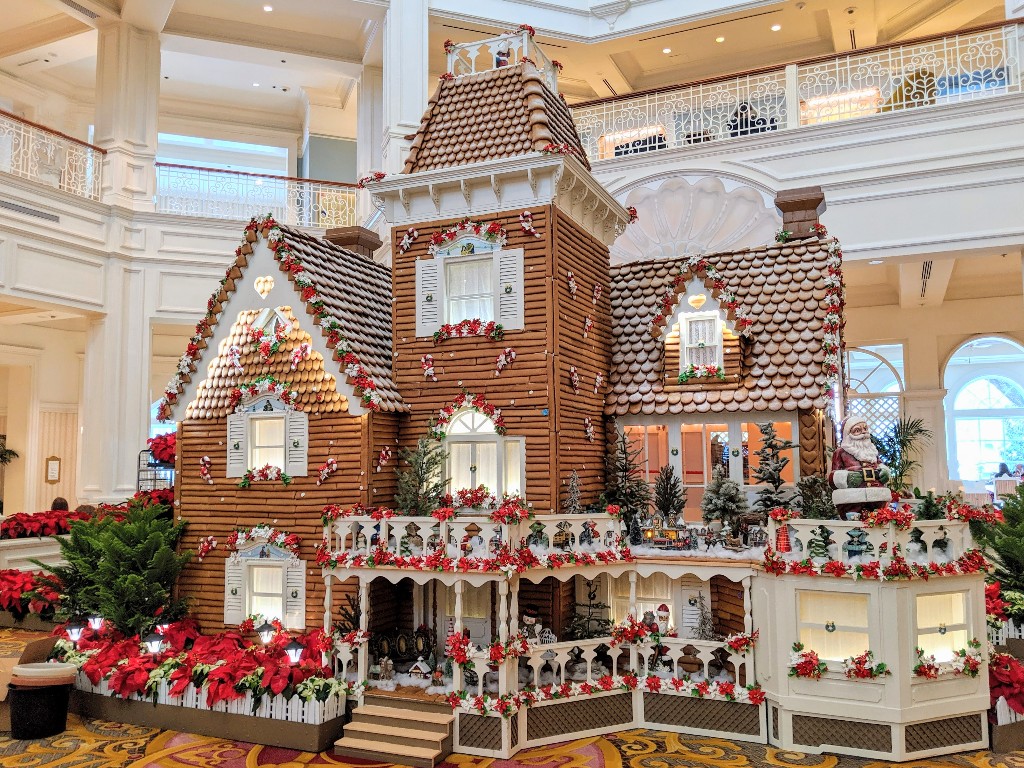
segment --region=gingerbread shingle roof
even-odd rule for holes
[[[753,318],[748,337],[742,344],[742,376],[737,387],[666,384],[664,366],[665,336],[653,337],[649,329],[660,308],[661,301],[687,262],[685,258],[636,262],[612,267],[611,293],[613,348],[606,412],[613,415],[637,414],[740,412],[821,408],[827,404],[828,381],[824,373],[827,355],[824,336],[829,302],[829,241],[810,239],[706,256],[738,302],[737,312]]]
[[[429,102],[404,167],[405,173],[462,165],[480,161],[518,156],[541,150],[548,144],[566,144],[574,150],[575,157],[589,169],[589,165],[568,108],[559,95],[552,92],[545,83],[540,72],[530,63],[522,63],[442,81]]]

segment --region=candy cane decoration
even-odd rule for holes
[[[597,305],[601,297],[603,290],[602,286],[598,284],[595,284],[593,290],[593,297],[592,301],[595,306]]]
[[[598,394],[604,380],[603,374],[599,372],[595,375],[594,388],[594,394]]]
[[[294,349],[291,356],[290,367],[292,371],[297,370],[299,363],[309,358],[312,352],[312,348],[310,344],[304,342]]]
[[[338,467],[337,460],[333,458],[329,458],[318,468],[318,478],[315,485],[320,486],[326,481],[329,476],[337,471]]]
[[[213,462],[209,456],[204,456],[199,460],[200,466],[200,477],[209,484],[213,484],[213,479],[210,470]]]
[[[591,329],[593,328],[594,322],[591,316],[588,314],[584,321],[583,326],[583,338],[586,339]]]
[[[410,226],[403,236],[398,246],[399,253],[403,254],[408,251],[412,244],[419,236],[418,230]]]
[[[583,422],[584,429],[585,435],[588,441],[592,443],[595,441],[595,432],[593,424],[589,417],[584,417]]]
[[[377,465],[375,471],[380,472],[382,468],[388,464],[392,456],[392,450],[387,446],[385,446],[380,449]]]
[[[240,361],[242,351],[240,347],[236,345],[232,345],[228,351],[228,362],[232,372],[239,374],[244,373],[244,368]]]
[[[569,371],[569,377],[570,383],[575,394],[579,394],[580,390],[580,378],[576,366],[570,366]]]
[[[516,359],[517,355],[514,349],[510,347],[505,349],[496,357],[495,377],[500,376],[501,371],[507,367],[511,366]]]
[[[578,285],[575,278],[574,274],[570,269],[566,274],[568,289],[572,298],[575,299],[577,295]]]
[[[537,238],[542,237],[541,233],[536,230],[533,225],[533,214],[529,211],[524,211],[519,216],[520,225],[523,231]]]
[[[434,368],[434,357],[430,354],[426,354],[421,357],[421,367],[423,371],[424,378],[436,382],[437,380]]]

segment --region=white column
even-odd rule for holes
[[[637,612],[637,607],[636,603],[637,595],[637,582],[638,576],[635,570],[630,570],[628,575],[629,581],[629,613],[636,618]]]
[[[323,628],[326,633],[330,634],[332,630],[331,614],[332,610],[332,573],[328,572],[324,576],[325,584],[324,611]]]
[[[502,579],[498,585],[498,624],[499,640],[503,643],[507,641],[509,637],[508,618],[509,620],[508,603],[508,599],[509,585],[507,579]]]
[[[461,634],[463,631],[463,599],[464,581],[458,578],[454,583],[453,587],[454,591],[454,614],[455,612],[454,634]]]
[[[368,628],[368,594],[369,580],[360,576],[358,580],[358,600],[360,612],[359,629],[365,632]],[[369,666],[368,643],[364,641],[357,646],[357,674],[360,681],[367,679]]]
[[[151,354],[151,337],[144,299],[144,272],[111,258],[106,275],[107,316],[93,322],[87,332],[82,394],[83,412],[80,449],[81,465],[78,497],[92,501],[121,501],[136,491],[138,453],[145,447],[149,429],[149,370]]]
[[[403,138],[418,131],[428,96],[428,0],[392,0],[384,23],[383,58],[384,63],[383,78],[383,107],[384,141],[382,149],[382,170],[388,173],[401,172],[411,142]]]
[[[509,631],[510,635],[516,635],[519,631],[519,609],[518,604],[519,576],[514,574],[510,586],[510,601]]]
[[[384,116],[383,71],[380,67],[364,66],[358,88],[357,127],[357,177],[363,177],[371,172],[383,169],[382,146],[384,139]],[[372,206],[369,194],[360,194],[357,198],[357,220],[363,223],[372,212]]]
[[[1006,19],[1012,19],[1024,17],[1024,0],[1005,0]]]
[[[153,210],[156,190],[155,163],[157,143],[160,78],[160,41],[158,32],[142,30],[122,22],[101,26],[98,30],[98,52],[96,76],[96,100],[95,143],[106,150],[102,193],[104,202],[136,210]]]
[[[919,442],[917,451],[914,457],[920,464],[919,468],[909,479],[912,487],[916,486],[924,490],[935,488],[938,494],[959,489],[946,487],[951,476],[950,471],[956,469],[948,467],[947,452],[946,417],[943,400],[946,394],[946,389],[907,389],[904,393],[904,417],[908,419],[922,418],[925,428],[932,430],[933,438],[926,442]]]

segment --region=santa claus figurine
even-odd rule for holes
[[[667,636],[669,627],[668,622],[669,622],[670,612],[667,604],[662,604],[657,607],[656,616],[659,633]]]
[[[880,462],[877,449],[872,441],[866,420],[859,416],[848,416],[842,424],[842,441],[833,453],[832,470],[827,478],[833,490],[832,498],[842,519],[855,519],[848,516],[852,513],[860,514],[868,510],[879,509],[891,500],[891,493],[887,486],[890,475],[889,468]]]

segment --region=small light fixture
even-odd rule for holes
[[[143,639],[142,641],[149,653],[154,656],[160,653],[161,648],[163,644],[163,637],[155,632],[152,632]]]
[[[771,31],[776,32],[780,31],[782,27],[781,28],[781,24],[775,24],[770,27]]]
[[[87,620],[89,628],[94,631],[98,632],[102,629],[104,622],[103,616],[98,615],[90,615]]]
[[[267,4],[263,6],[263,10],[266,12],[272,12],[273,10],[273,6],[268,4]]]
[[[288,656],[290,664],[294,664],[298,663],[304,650],[304,646],[296,640],[292,640],[284,649]]]
[[[268,644],[271,640],[276,632],[276,628],[268,622],[265,621],[264,623],[255,629],[255,631],[263,644]]]
[[[260,84],[257,82],[253,82],[252,85],[254,87],[260,87]]]
[[[65,628],[65,631],[70,642],[76,645],[80,640],[86,625],[79,621],[74,621],[67,624]]]
[[[869,265],[878,265],[883,263],[883,259],[873,259],[868,262]]]
[[[720,36],[715,39],[716,44],[717,43],[723,43],[725,42],[725,38],[724,36]]]
[[[672,51],[672,49],[667,47],[662,49],[663,54],[670,54]]]

